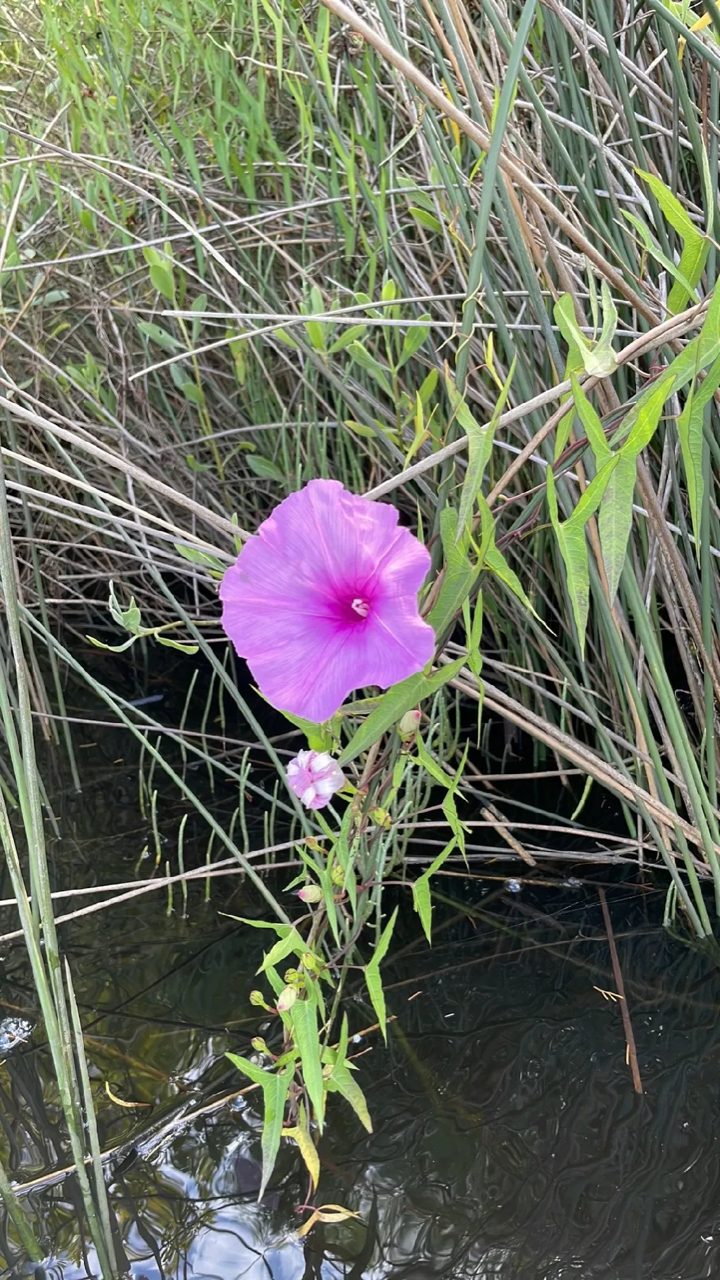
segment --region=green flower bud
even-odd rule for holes
[[[404,740],[412,739],[417,732],[421,721],[421,713],[418,707],[405,713],[397,725],[399,736]]]
[[[259,990],[253,990],[250,994],[249,998],[251,1005],[267,1009],[269,1008],[262,994]]]

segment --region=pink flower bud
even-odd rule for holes
[[[290,1010],[297,999],[298,994],[296,988],[290,986],[286,986],[278,998],[277,1006],[278,1012],[286,1012]]]
[[[290,762],[287,768],[287,777],[291,789],[306,807],[313,809],[320,809],[328,804],[333,794],[342,789],[346,781],[345,776],[337,764],[327,752],[318,752],[309,750],[300,752],[297,757]]]
[[[310,884],[299,890],[297,895],[304,903],[313,904],[320,902],[323,897],[322,891],[319,886]]]

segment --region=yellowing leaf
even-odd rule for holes
[[[311,1178],[313,1190],[317,1187],[320,1174],[320,1163],[318,1153],[307,1128],[304,1124],[282,1130],[282,1136],[291,1139],[296,1143]]]
[[[297,1232],[297,1237],[301,1238],[307,1235],[312,1228],[318,1223],[339,1223],[348,1219],[360,1219],[358,1214],[339,1205],[333,1204],[328,1204],[315,1209],[309,1218]]]

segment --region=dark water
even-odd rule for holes
[[[508,893],[500,867],[483,881],[445,881],[463,911],[446,905],[432,953],[416,939],[412,920],[397,937],[399,955],[385,970],[392,1023],[387,1051],[374,1034],[357,1041],[359,1079],[369,1101],[376,1132],[367,1137],[343,1102],[331,1098],[317,1203],[340,1203],[360,1216],[297,1238],[308,1182],[291,1146],[283,1147],[270,1193],[258,1206],[259,1119],[253,1098],[229,1098],[243,1083],[223,1056],[228,1049],[246,1053],[260,1025],[248,1001],[260,955],[257,937],[219,912],[245,914],[254,908],[237,878],[214,880],[206,903],[203,884],[190,890],[185,917],[177,889],[171,905],[160,892],[62,926],[83,1017],[112,1203],[130,1274],[138,1280],[283,1280],[447,1277],[513,1280],[692,1280],[720,1275],[720,973],[716,965],[661,933],[661,893],[617,881],[607,886],[645,1093],[633,1093],[619,1006],[600,993],[615,989],[595,884],[567,886],[565,866],[551,884]],[[59,1172],[68,1162],[42,1029],[4,1042],[0,1089],[4,1157],[43,1250],[46,1275],[69,1280],[99,1274],[79,1224],[74,1177]],[[131,880],[149,833],[137,810],[135,785],[115,735],[94,739],[90,784],[82,797],[58,801],[63,838],[53,849],[55,885]],[[2,1016],[38,1021],[21,942],[2,945]],[[0,1277],[30,1276],[6,1225],[0,1225]],[[355,1032],[374,1021],[358,996],[347,1005]],[[187,837],[186,865],[202,864],[206,847]],[[178,816],[169,800],[160,811],[163,829],[174,830]],[[15,925],[10,911],[2,910],[3,932]],[[151,872],[156,852],[152,853],[141,862],[142,873]],[[175,863],[174,842],[162,854]]]

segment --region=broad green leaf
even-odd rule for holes
[[[397,365],[398,371],[417,352],[427,338],[430,331],[431,317],[429,313],[424,313],[418,318],[426,323],[422,325],[414,325],[408,329],[405,335],[401,352]]]
[[[322,1060],[332,1064],[332,1070],[327,1079],[327,1087],[332,1092],[339,1092],[352,1107],[361,1123],[368,1133],[373,1133],[373,1128],[366,1099],[362,1090],[355,1080],[346,1062],[339,1052],[331,1049],[325,1049]]]
[[[300,1053],[303,1079],[314,1111],[319,1130],[322,1134],[324,1120],[324,1094],[321,1053],[317,1021],[317,1006],[307,999],[298,999],[289,1012],[295,1043]]]
[[[170,302],[174,302],[175,298],[175,293],[174,274],[169,264],[164,263],[150,266],[149,271],[150,280],[154,288],[164,297]]]
[[[264,957],[262,963],[257,971],[258,973],[266,971],[268,967],[276,965],[293,953],[301,955],[306,948],[306,943],[296,929],[291,928],[286,935],[278,940]]]
[[[367,439],[376,440],[378,436],[378,432],[364,424],[358,423],[353,420],[344,420],[343,425],[353,433]]]
[[[174,543],[174,548],[178,554],[191,563],[211,569],[216,572],[223,575],[228,565],[218,557],[195,548],[181,543]]]
[[[349,353],[359,366],[371,374],[388,396],[392,397],[392,389],[388,377],[388,371],[359,341],[353,341],[348,348]]]
[[[258,477],[274,480],[283,483],[286,477],[277,464],[261,456],[253,454],[248,454],[246,460],[249,467]]]
[[[313,348],[324,352],[326,348],[325,332],[327,325],[321,321],[313,320],[307,322],[305,327],[307,335]],[[322,314],[325,310],[322,294],[318,286],[313,286],[309,295],[308,309],[311,314]]]
[[[677,272],[690,284],[690,291],[677,279],[668,298],[668,310],[675,315],[684,308],[700,280],[710,246],[710,240],[699,231],[673,193],[653,174],[637,169],[638,174],[652,190],[665,218],[681,238],[683,245]]]
[[[127,641],[115,646],[105,643],[90,635],[86,635],[87,641],[97,648],[111,652],[118,653],[124,652],[132,646],[140,637],[136,635],[131,636]]]
[[[446,846],[422,875],[412,885],[414,907],[418,914],[424,931],[430,944],[432,945],[431,927],[432,923],[432,903],[430,887],[430,879],[442,866],[456,845],[456,839],[454,835]]]
[[[180,389],[187,400],[196,405],[202,407],[206,404],[204,393],[201,387],[189,380],[184,380],[181,385]]]
[[[433,368],[425,377],[417,393],[423,406],[426,407],[434,392],[436,387],[439,375],[437,369]]]
[[[334,355],[348,347],[355,341],[362,337],[368,326],[364,324],[359,324],[348,327],[331,345],[328,350],[328,355]]]
[[[442,225],[438,219],[432,214],[416,206],[410,206],[408,210],[409,214],[422,226],[432,231],[439,233],[442,231]]]
[[[668,367],[666,372],[668,383],[667,397],[679,391],[715,360],[720,353],[720,286],[715,286],[705,319],[699,335],[687,345]],[[638,418],[641,411],[656,389],[656,383],[652,383],[634,403],[611,439],[610,444],[615,445],[621,437],[626,437]]]
[[[175,289],[173,265],[171,258],[159,252],[150,246],[145,246],[142,251],[148,266],[151,283],[168,301],[175,302]]]
[[[177,351],[183,349],[183,344],[177,340],[174,336],[160,326],[153,322],[145,321],[139,321],[137,326],[140,332],[160,346],[169,351]]]
[[[293,1074],[289,1068],[279,1072],[263,1070],[239,1055],[229,1053],[225,1054],[240,1071],[263,1088],[264,1109],[261,1145],[263,1159],[262,1178],[257,1201],[262,1199],[273,1171],[280,1143],[285,1105]]]
[[[374,951],[372,959],[365,968],[365,978],[368,991],[384,1040],[387,1041],[387,1024],[385,998],[380,973],[380,964],[386,953],[390,943],[398,912],[397,906],[391,918],[383,932]]]
[[[704,381],[691,392],[677,421],[677,426],[686,478],[688,497],[698,559],[700,554],[700,536],[701,514],[705,483],[702,460],[703,454],[703,427],[705,407],[720,385],[720,355],[713,363]]]
[[[441,667],[430,675],[420,672],[395,685],[382,697],[378,706],[359,728],[340,756],[338,762],[341,767],[353,760],[357,755],[366,750],[400,719],[404,713],[438,690],[458,674],[465,662],[463,657]]]
[[[299,345],[295,339],[283,328],[278,328],[273,331],[273,336],[284,344],[295,350],[299,350]]]

